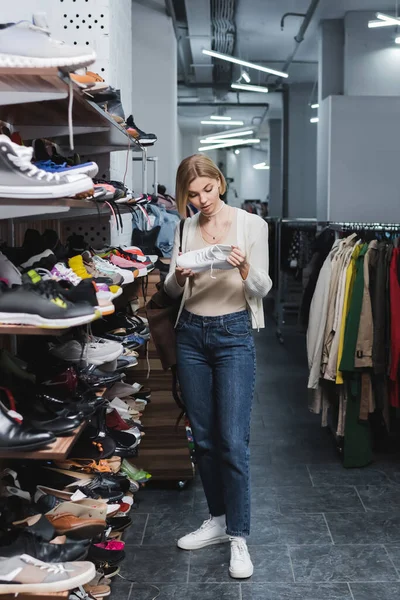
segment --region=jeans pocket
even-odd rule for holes
[[[186,320],[184,319],[180,319],[177,324],[175,330],[178,332],[184,331],[187,328],[188,324]]]
[[[225,322],[224,327],[225,332],[231,336],[240,337],[245,337],[250,335],[250,328],[249,323],[245,320],[237,320],[239,321]]]

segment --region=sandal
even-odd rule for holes
[[[54,464],[59,468],[65,470],[73,470],[77,469],[81,472],[88,473],[110,473],[111,469],[107,462],[103,460],[96,461],[89,459],[81,459],[77,458],[64,461],[55,461]]]

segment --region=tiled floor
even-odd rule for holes
[[[208,515],[203,493],[198,481],[183,491],[172,489],[146,489],[140,495],[140,506],[133,516],[133,525],[125,537],[127,557],[122,566],[121,575],[113,586],[112,598],[120,600],[154,600],[160,590],[159,600],[396,600],[400,594],[400,463],[389,459],[362,470],[343,470],[330,434],[320,428],[320,418],[308,413],[307,405],[305,351],[303,337],[288,337],[284,346],[279,345],[272,328],[257,335],[258,377],[252,428],[252,497],[253,509],[252,532],[249,545],[255,568],[254,578],[240,584],[228,578],[229,547],[225,545],[190,553],[179,551],[175,546],[176,539],[199,525]]]

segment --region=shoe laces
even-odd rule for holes
[[[58,563],[46,563],[25,554],[22,554],[20,557],[21,560],[26,563],[34,566],[44,571],[48,571],[49,573],[58,574],[62,574],[74,571],[71,569],[67,569],[64,564]]]
[[[193,535],[198,535],[202,533],[205,530],[209,529],[210,527],[213,523],[213,519],[211,516],[209,519],[205,520],[198,530],[197,529],[194,533],[193,531]]]
[[[233,560],[244,561],[248,554],[248,550],[246,541],[244,539],[233,537],[230,538],[231,546],[231,551]]]
[[[58,173],[52,173],[41,169],[31,163],[29,158],[28,153],[25,152],[20,154],[16,155],[9,153],[7,155],[10,161],[30,178],[34,178],[38,180],[44,180],[48,182],[52,182],[55,181],[60,182],[62,179]],[[30,156],[32,156],[33,149],[29,149]]]

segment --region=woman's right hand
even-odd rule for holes
[[[181,267],[176,267],[175,272],[175,274],[176,280],[180,287],[184,287],[187,279],[190,277],[194,276],[194,272],[190,269],[185,269]]]

